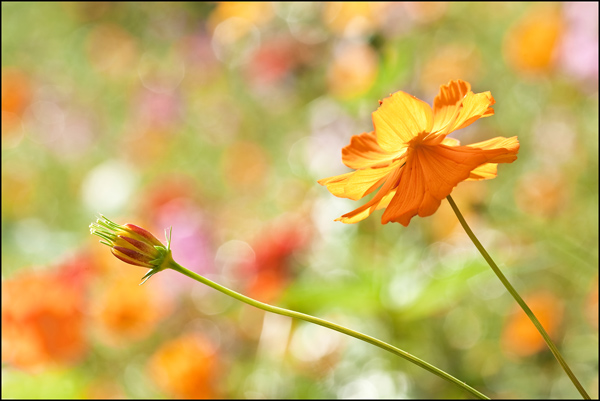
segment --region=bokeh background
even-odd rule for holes
[[[119,262],[87,229],[99,212],[120,223],[135,223],[163,238],[163,229],[173,226],[173,254],[180,264],[256,299],[322,317],[385,340],[445,370],[494,398],[578,398],[578,394],[535,330],[467,238],[445,200],[435,216],[413,219],[409,227],[380,224],[381,211],[355,226],[332,221],[363,203],[334,197],[315,180],[349,171],[341,162],[341,149],[355,135],[372,129],[370,115],[384,96],[401,89],[431,103],[441,84],[458,78],[471,82],[474,92],[492,91],[496,114],[453,134],[464,143],[517,134],[522,145],[517,162],[500,166],[496,180],[460,183],[452,195],[479,238],[537,314],[592,397],[598,397],[598,3],[2,3],[2,11],[2,398],[469,398],[468,394],[426,371],[370,345],[326,329],[253,309],[171,271],[163,272],[138,287],[145,270]]]

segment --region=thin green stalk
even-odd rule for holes
[[[470,228],[450,195],[447,198],[459,221],[469,237],[505,287],[517,302],[535,326],[544,339],[551,351],[584,399],[591,399],[580,383],[543,327],[537,318],[525,302],[503,274],[476,237]]]
[[[488,397],[449,374],[422,360],[400,349],[375,338],[355,331],[328,321],[301,313],[277,307],[260,302],[231,290],[216,283],[181,266],[171,259],[168,267],[191,278],[209,286],[225,294],[250,305],[268,312],[299,319],[325,327],[348,335],[369,343],[403,358],[444,379],[459,386],[474,395],[480,399],[489,399]]]

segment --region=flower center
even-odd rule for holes
[[[409,148],[414,150],[423,146],[434,146],[439,144],[443,140],[443,136],[434,135],[430,132],[424,132],[426,131],[420,133],[408,142]]]
[[[426,145],[427,140],[426,139],[427,135],[429,135],[429,132],[422,132],[416,136],[409,141],[409,148],[415,149],[423,145]]]

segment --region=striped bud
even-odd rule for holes
[[[166,255],[169,251],[155,236],[146,230],[133,224],[129,224],[119,225],[101,215],[96,221],[90,225],[90,229],[91,233],[101,238],[100,242],[111,247],[112,254],[119,259],[129,264],[135,265],[152,269],[159,269]]]

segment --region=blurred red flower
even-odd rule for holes
[[[293,222],[282,220],[264,229],[252,246],[255,252],[255,260],[248,267],[248,274],[252,278],[247,291],[248,296],[267,303],[272,302],[279,297],[291,278],[290,262],[295,252],[301,251],[307,245],[308,235],[308,228],[297,221]]]
[[[251,81],[257,86],[274,84],[279,82],[285,78],[298,62],[297,45],[298,44],[287,38],[273,40],[262,45],[260,49],[254,54],[247,68],[247,73]]]

